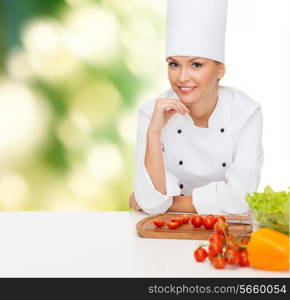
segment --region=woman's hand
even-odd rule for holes
[[[136,211],[142,211],[142,210],[138,204],[137,204],[134,194],[134,192],[132,192],[129,196],[129,208],[130,208]]]
[[[192,202],[192,196],[174,196],[172,205],[168,210],[168,211],[173,212],[194,213],[196,213],[197,212]]]
[[[166,124],[171,117],[177,112],[182,113],[180,114],[190,113],[189,109],[183,104],[180,100],[171,98],[160,98],[156,100],[155,105],[148,131],[151,133],[155,133],[160,134],[162,129]]]

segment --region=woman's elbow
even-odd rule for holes
[[[135,193],[136,201],[143,211],[144,212],[150,215],[166,213],[171,206],[172,204],[172,198],[173,197],[169,196],[163,199],[154,199],[157,201],[151,201],[151,203],[146,203],[146,199],[143,197]]]

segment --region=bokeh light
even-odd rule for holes
[[[43,19],[32,21],[24,27],[22,35],[22,41],[27,52],[29,64],[35,73],[35,75],[47,80],[56,81],[67,76],[77,68],[78,64],[78,60],[66,44],[64,36],[65,34],[64,28],[54,19]]]
[[[48,109],[44,110],[44,103],[41,98],[33,94],[25,85],[15,82],[3,80],[4,81],[0,81],[0,161],[0,165],[9,164],[13,164],[13,160],[18,159],[24,159],[34,151],[45,138],[45,130],[48,125],[49,113]]]
[[[107,10],[104,10],[102,6],[91,3],[79,6],[74,9],[67,11],[64,17],[64,25],[66,29],[65,34],[65,40],[70,49],[75,55],[87,60],[89,63],[98,63],[102,64],[106,63],[115,56],[119,46],[118,37],[118,32],[119,26],[116,18],[113,13]]]

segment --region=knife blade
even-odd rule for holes
[[[229,224],[240,224],[247,225],[251,225],[253,224],[252,220],[248,219],[232,220],[234,219],[228,219],[225,221]]]

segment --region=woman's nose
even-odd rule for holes
[[[182,82],[186,81],[190,78],[188,70],[185,68],[183,68],[180,72],[179,77],[179,81]]]

